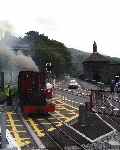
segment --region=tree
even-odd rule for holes
[[[53,66],[53,70],[56,76],[58,76],[65,73],[69,72],[69,70],[71,66],[71,56],[64,44],[55,40],[50,40],[47,35],[46,37],[44,34],[39,34],[39,32],[34,31],[31,31],[27,32],[24,38],[24,40],[25,40],[31,44],[31,48],[33,52],[34,55],[32,56],[35,61],[39,67],[39,68],[44,67],[45,67],[46,62],[51,62]]]

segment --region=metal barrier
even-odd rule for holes
[[[73,107],[78,108],[79,108],[79,106],[81,102],[80,101],[76,101],[67,99],[67,97],[65,96],[61,96],[61,99],[66,103]]]

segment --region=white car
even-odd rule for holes
[[[76,89],[80,86],[79,85],[76,80],[73,79],[72,81],[71,79],[68,85],[68,88],[71,89]]]

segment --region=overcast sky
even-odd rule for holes
[[[49,37],[62,42],[68,47],[74,48],[88,52],[92,52],[92,46],[94,39],[96,42],[100,53],[112,56],[120,57],[120,0],[0,0],[0,22],[7,21],[13,26],[12,31],[18,35],[24,35],[24,33],[30,30],[34,30],[49,36]]]

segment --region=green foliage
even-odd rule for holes
[[[25,40],[30,43],[31,47],[32,47],[33,57],[35,61],[39,67],[39,68],[44,67],[47,62],[51,62],[53,66],[53,72],[54,72],[56,76],[58,76],[62,74],[67,73],[70,71],[71,64],[71,57],[70,53],[67,49],[64,44],[55,40],[52,40],[48,38],[48,36],[43,35],[45,34],[39,34],[38,32],[34,31],[28,31],[24,37],[24,41]]]

